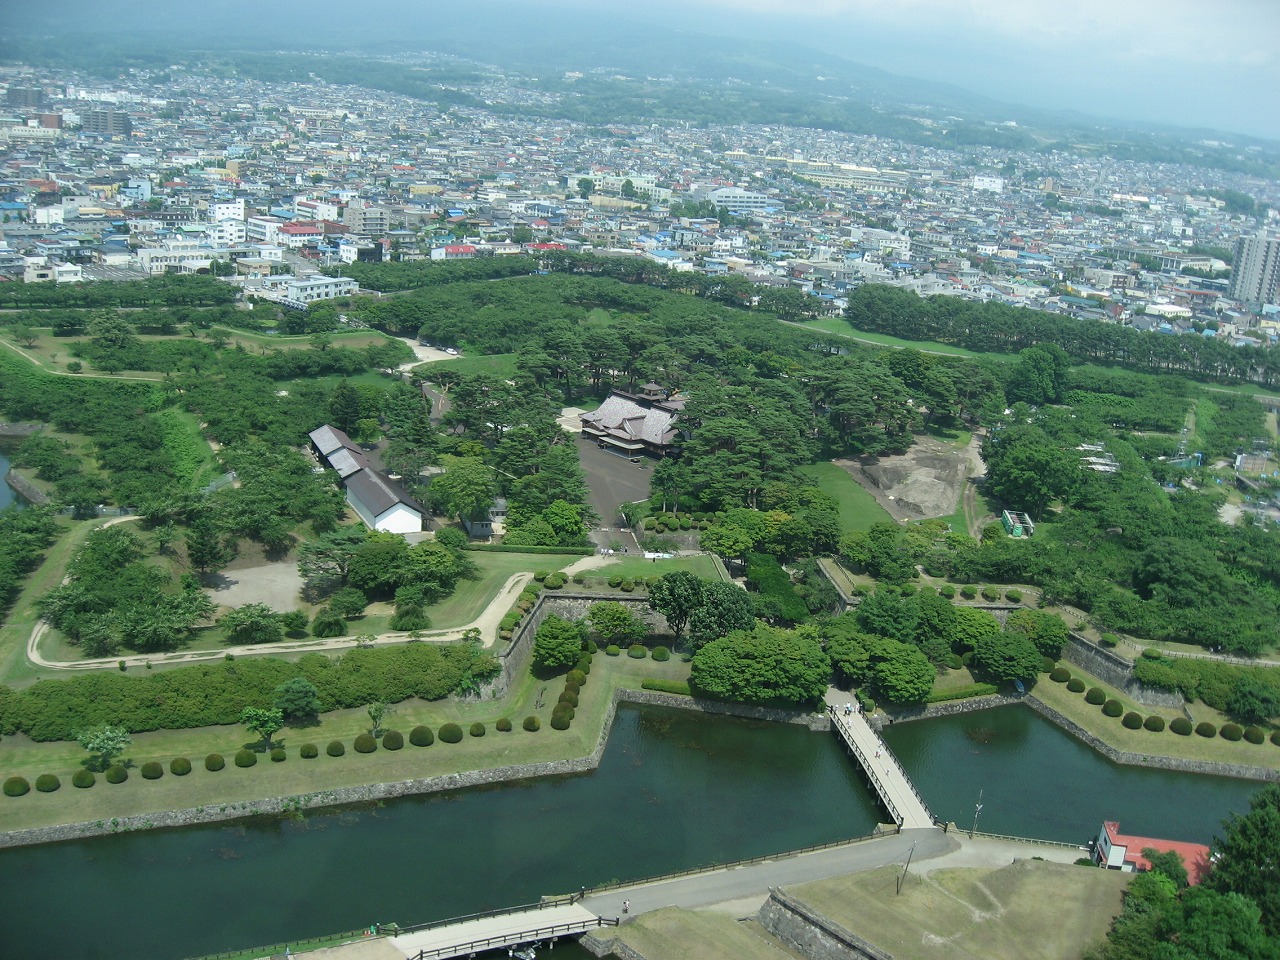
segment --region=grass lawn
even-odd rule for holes
[[[1267,742],[1257,746],[1244,741],[1230,742],[1217,737],[1210,739],[1196,735],[1180,736],[1167,729],[1157,733],[1143,729],[1129,730],[1119,720],[1103,716],[1100,706],[1087,704],[1083,695],[1069,692],[1065,683],[1056,683],[1042,675],[1032,691],[1033,695],[1116,749],[1142,754],[1166,756],[1214,762],[1240,764],[1280,769],[1280,748]],[[1181,715],[1181,711],[1140,705],[1120,691],[1091,676],[1075,665],[1063,663],[1071,673],[1085,681],[1087,687],[1098,686],[1123,704],[1125,712],[1135,711],[1145,717],[1154,713],[1168,720]],[[1196,703],[1189,706],[1196,723],[1205,720],[1219,724],[1226,719],[1201,703]]]
[[[678,960],[693,958],[700,960],[793,960],[797,955],[775,939],[754,920],[744,921],[727,913],[708,910],[694,911],[669,907],[656,911],[642,914],[613,932],[638,956]]]
[[[606,577],[619,576],[625,579],[636,579],[662,575],[681,570],[690,572],[700,577],[713,580],[720,579],[720,573],[713,558],[707,555],[673,557],[669,559],[646,560],[641,557],[625,557],[586,572],[587,577]]]
[[[562,676],[542,679],[525,671],[504,700],[424,702],[416,699],[395,705],[383,722],[384,729],[398,729],[407,736],[403,750],[358,754],[352,748],[353,737],[368,730],[369,722],[363,708],[327,713],[316,726],[281,731],[274,740],[284,745],[289,759],[278,764],[261,755],[256,766],[241,770],[230,761],[236,750],[260,743],[243,727],[237,725],[137,734],[126,756],[134,767],[126,783],[111,785],[100,776],[92,789],[72,788],[69,778],[88,756],[75,742],[35,743],[22,736],[6,737],[0,779],[19,774],[32,782],[40,773],[55,773],[64,781],[61,789],[48,795],[33,791],[21,798],[0,798],[6,830],[69,822],[90,821],[183,808],[244,803],[260,798],[310,793],[340,787],[440,775],[482,768],[586,756],[595,748],[614,688],[639,688],[644,677],[687,680],[689,666],[678,657],[662,662],[595,655],[589,681],[582,689],[575,719],[568,731],[552,730],[549,718],[563,684]],[[476,720],[486,725],[484,737],[465,736],[459,744],[436,743],[420,749],[408,743],[407,732],[420,723],[437,730],[445,722],[458,722],[466,730]],[[165,764],[165,775],[156,781],[143,780],[137,768],[150,759]],[[192,759],[193,771],[184,778],[169,774],[168,761],[180,755]],[[203,768],[203,758],[214,751],[227,758],[226,769],[212,774]],[[326,756],[325,745],[336,738],[344,741],[347,753],[338,759]],[[520,724],[527,715],[538,715],[543,727],[535,733],[524,732]],[[302,760],[297,749],[306,742],[320,747],[319,758]],[[512,719],[514,731],[500,734],[492,725],[502,716]]]
[[[465,376],[487,374],[504,379],[511,379],[515,374],[516,353],[487,355],[469,355],[436,362],[424,363],[414,368],[413,372],[430,381],[434,372],[441,371],[448,371]]]
[[[799,472],[812,479],[821,490],[835,498],[838,502],[841,524],[845,532],[865,531],[878,522],[892,522],[892,518],[884,508],[840,466],[829,462],[822,462],[802,467]]]
[[[924,877],[912,872],[897,894],[896,881],[901,868],[893,864],[862,873],[795,886],[787,891],[817,912],[861,936],[899,960],[929,960],[940,957],[981,957],[985,960],[1076,960],[1089,945],[1102,938],[1122,905],[1122,894],[1133,875],[1028,859],[998,868],[941,869]]]
[[[853,327],[845,320],[840,318],[828,317],[791,325],[814,329],[863,342],[867,342],[899,349],[914,349],[927,353],[975,358],[986,357],[1003,360],[1013,360],[1017,358],[1012,355],[999,353],[982,353],[955,346],[925,341],[913,341],[878,333],[861,331]]]

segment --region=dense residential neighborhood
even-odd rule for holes
[[[137,69],[111,83],[73,74],[8,67],[0,137],[6,145],[0,179],[0,276],[12,282],[63,283],[211,270],[242,286],[245,293],[295,307],[353,292],[352,282],[314,276],[321,268],[360,262],[470,259],[577,249],[642,259],[678,271],[745,278],[765,289],[790,289],[815,298],[814,312],[838,314],[851,290],[868,281],[916,292],[1007,303],[1169,334],[1195,334],[1241,345],[1274,345],[1280,332],[1280,184],[1205,168],[990,148],[949,151],[880,138],[776,126],[621,125],[605,130],[563,121],[533,121],[462,106],[444,110],[401,96],[315,82],[273,84],[208,76],[159,77]]]

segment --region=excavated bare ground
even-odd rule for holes
[[[871,456],[833,461],[845,470],[897,520],[917,520],[951,515],[956,509],[968,477],[980,471],[981,461],[977,452],[978,443],[976,439],[964,448],[958,448],[931,437],[920,437],[906,454],[877,457]]]

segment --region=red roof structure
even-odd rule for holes
[[[1180,856],[1187,870],[1189,883],[1196,886],[1207,874],[1210,867],[1210,848],[1202,844],[1120,834],[1118,822],[1106,821],[1095,848],[1095,861],[1112,869],[1145,872],[1151,870],[1151,864],[1141,852],[1149,848],[1161,853],[1174,852]]]

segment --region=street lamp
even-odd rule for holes
[[[983,792],[980,788],[980,793],[978,801],[975,805],[975,811],[973,823],[970,833],[970,838],[972,839],[976,830],[979,815],[983,807],[982,800],[983,796]]]

